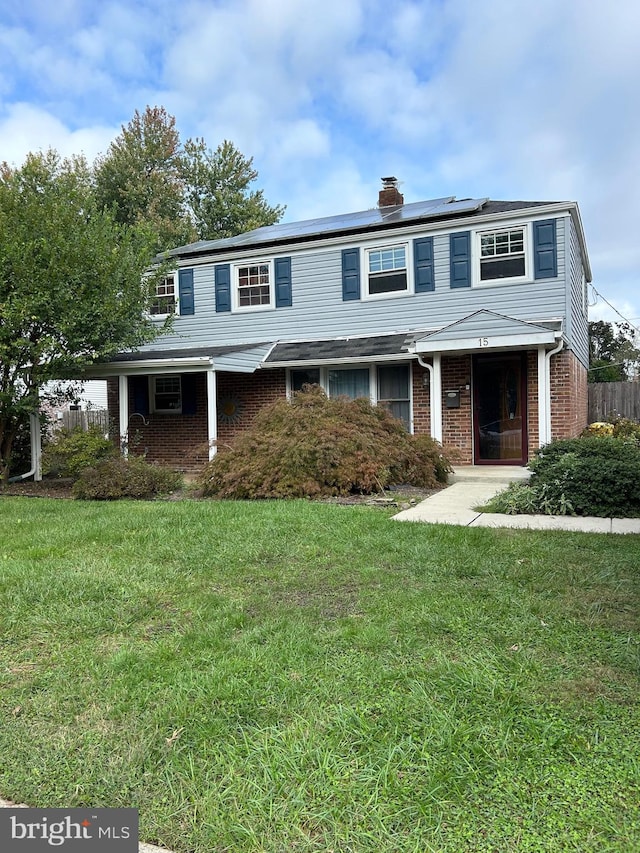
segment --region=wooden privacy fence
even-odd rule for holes
[[[105,435],[108,433],[109,425],[108,410],[72,410],[63,412],[62,423],[66,428],[71,429],[79,427],[86,431],[93,426],[98,427]]]
[[[640,422],[640,381],[625,382],[592,383],[588,385],[588,415],[589,423],[607,420],[610,415],[614,414]]]

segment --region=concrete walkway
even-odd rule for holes
[[[502,527],[543,530],[563,530],[600,533],[640,534],[640,519],[616,519],[588,517],[532,515],[510,515],[479,512],[473,508],[483,505],[493,496],[507,487],[510,482],[529,479],[530,473],[526,468],[511,466],[458,466],[450,477],[451,485],[417,505],[394,516],[394,520],[482,527]]]

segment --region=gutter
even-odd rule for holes
[[[31,414],[30,419],[31,457],[31,467],[29,471],[23,474],[9,478],[8,483],[20,482],[27,479],[33,477],[36,482],[42,480],[41,465],[41,441],[40,422],[37,415]]]
[[[550,390],[551,386],[550,377],[550,366],[551,358],[562,350],[564,346],[564,338],[560,337],[559,341],[556,347],[545,353],[545,377],[547,398],[546,405],[546,425],[545,423],[546,439],[545,444],[552,441],[551,407]]]
[[[425,362],[420,354],[417,355],[418,363],[429,371],[430,377],[430,412],[431,428],[430,432],[432,438],[442,444],[442,388],[441,365],[441,354],[437,352],[432,353],[433,364]]]

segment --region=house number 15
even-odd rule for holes
[[[482,347],[487,347],[489,346],[489,342],[488,338],[484,337],[480,337],[482,338],[479,338],[479,346]]]

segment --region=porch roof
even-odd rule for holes
[[[229,345],[153,350],[120,353],[107,362],[94,365],[85,372],[88,377],[133,373],[174,371],[179,372],[201,371],[210,368],[221,371],[245,373],[252,373],[258,368],[276,342],[259,342],[257,343],[241,343]]]
[[[440,352],[466,352],[529,348],[541,345],[552,345],[557,341],[561,327],[561,321],[552,320],[541,323],[531,323],[486,310],[480,310],[434,332],[416,338],[412,351],[418,354],[426,354]]]
[[[312,340],[277,343],[264,361],[264,367],[313,365],[335,363],[394,360],[411,357],[409,348],[417,334],[424,335],[425,330],[418,332],[403,332],[378,336],[348,337],[319,340]]]

